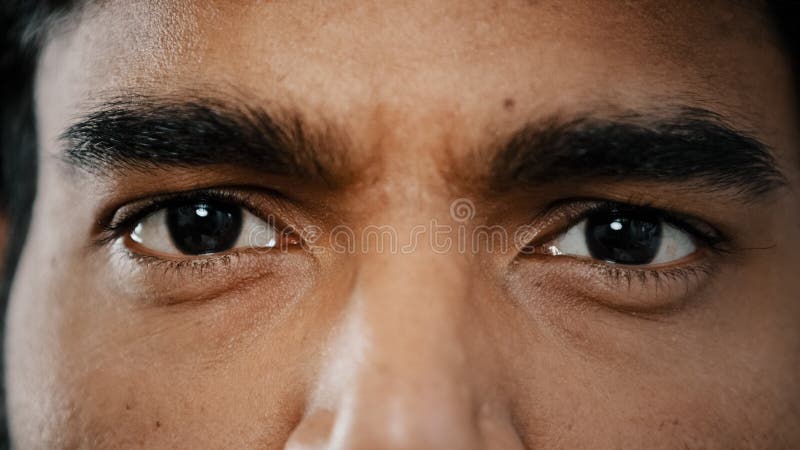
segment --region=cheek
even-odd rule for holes
[[[243,314],[211,309],[174,312],[163,315],[163,311],[133,312],[126,308],[111,309],[96,307],[90,313],[74,306],[84,298],[63,290],[60,297],[34,299],[52,306],[62,302],[72,306],[59,309],[57,313],[43,314],[44,308],[30,308],[32,297],[16,296],[14,312],[10,317],[8,368],[12,424],[16,437],[42,436],[41,430],[46,430],[43,441],[54,447],[94,447],[117,448],[135,445],[150,447],[169,446],[170,441],[197,448],[230,446],[248,448],[270,442],[284,442],[303,410],[307,375],[304,370],[314,359],[313,351],[300,345],[304,341],[303,330],[307,325],[297,316],[293,326],[277,326],[271,330],[254,328]]]
[[[157,447],[180,441],[182,446],[249,448],[271,442],[284,442],[303,410],[308,372],[316,357],[313,342],[322,342],[322,336],[310,336],[309,330],[322,333],[330,319],[288,307],[276,310],[265,307],[275,300],[266,283],[258,289],[243,290],[200,304],[161,306],[132,304],[130,298],[114,297],[92,282],[97,267],[83,267],[68,253],[49,267],[50,278],[42,281],[39,269],[48,260],[44,248],[31,246],[21,267],[9,314],[7,365],[11,425],[22,449],[28,436],[51,447],[95,447],[116,448],[137,445]],[[222,439],[219,443],[210,441],[208,435]]]
[[[108,364],[98,365],[74,378],[73,390],[82,394],[76,401],[76,419],[82,436],[102,437],[107,440],[107,449],[137,444],[150,448],[165,447],[176,441],[189,448],[254,448],[272,442],[285,442],[303,412],[304,386],[287,365],[292,364],[276,355],[271,358],[260,356],[231,358],[224,362],[206,362],[188,366],[180,366],[157,360],[141,361],[137,356],[124,359],[111,358]]]
[[[502,361],[513,362],[507,373],[514,392],[514,415],[524,436],[560,436],[559,447],[585,447],[587,442],[598,448],[645,447],[657,441],[668,447],[743,447],[768,447],[780,444],[765,445],[759,430],[776,429],[789,436],[798,416],[791,411],[800,396],[792,378],[799,368],[797,353],[798,333],[788,325],[798,316],[776,317],[776,311],[789,312],[785,305],[789,297],[775,289],[768,293],[740,287],[759,285],[745,273],[721,272],[718,282],[688,310],[655,321],[623,314],[597,305],[573,305],[554,290],[537,289],[511,290],[505,297],[519,301],[519,313],[505,318],[500,333],[507,338],[497,349]]]

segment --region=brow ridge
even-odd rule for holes
[[[681,108],[677,114],[666,116],[629,112],[610,118],[603,118],[585,114],[567,120],[557,117],[525,125],[504,141],[490,163],[490,184],[499,189],[506,189],[514,185],[536,185],[582,179],[626,180],[689,185],[700,188],[732,191],[739,195],[756,198],[787,184],[768,146],[749,134],[729,126],[719,114],[699,108]]]
[[[343,140],[339,131],[330,126],[313,127],[298,113],[284,110],[270,111],[260,106],[208,97],[173,97],[138,95],[126,95],[104,101],[65,130],[59,138],[65,143],[64,160],[70,164],[95,174],[108,176],[126,170],[146,171],[158,167],[192,167],[212,165],[235,165],[287,176],[333,182],[343,165],[344,153],[340,147]]]

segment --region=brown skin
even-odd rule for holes
[[[787,64],[759,15],[724,2],[487,2],[483,1],[359,2],[145,2],[133,7],[123,1],[88,7],[53,36],[44,51],[36,85],[42,166],[33,222],[12,294],[6,341],[6,374],[11,429],[18,448],[452,448],[788,448],[800,446],[800,301],[800,177],[798,123]],[[714,275],[699,283],[675,281],[658,291],[652,281],[599,294],[575,287],[605,282],[582,261],[569,257],[517,258],[515,254],[435,252],[424,242],[412,253],[312,254],[295,249],[282,254],[245,252],[230,266],[211,268],[203,279],[189,269],[165,272],[114,253],[111,245],[96,246],[96,220],[110,210],[150,195],[231,184],[283,191],[289,201],[253,193],[264,212],[285,211],[284,220],[328,230],[343,223],[357,231],[371,225],[391,224],[401,237],[432,219],[456,225],[448,210],[454,198],[471,198],[478,212],[468,225],[526,225],[537,210],[558,199],[576,197],[635,198],[697,216],[732,235],[741,250],[708,259]],[[790,186],[748,205],[713,193],[681,193],[678,186],[586,183],[494,194],[479,184],[487,159],[479,150],[528,121],[592,110],[656,110],[667,102],[714,109],[771,146]],[[69,169],[54,158],[62,148],[56,137],[92,103],[127,89],[172,95],[200,86],[236,98],[278,106],[333,123],[349,135],[344,182],[332,189],[227,166],[154,171],[101,178]],[[668,303],[680,292],[689,293],[676,310],[636,315],[607,305],[633,298]]]

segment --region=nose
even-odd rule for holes
[[[482,350],[479,318],[471,307],[472,278],[457,257],[418,251],[402,255],[377,255],[362,263],[363,268],[354,284],[341,323],[332,337],[324,365],[304,418],[294,431],[286,448],[297,449],[452,449],[523,448],[507,411],[491,382],[492,352]]]

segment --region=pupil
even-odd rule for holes
[[[174,244],[183,253],[193,255],[221,252],[230,249],[236,242],[241,232],[242,226],[242,214],[240,208],[235,206],[212,202],[199,202],[172,207],[167,210],[167,226]]]
[[[587,221],[586,236],[586,243],[592,257],[614,263],[633,265],[641,265],[650,263],[658,253],[662,237],[662,224],[658,218],[618,212],[610,212],[589,217]]]

